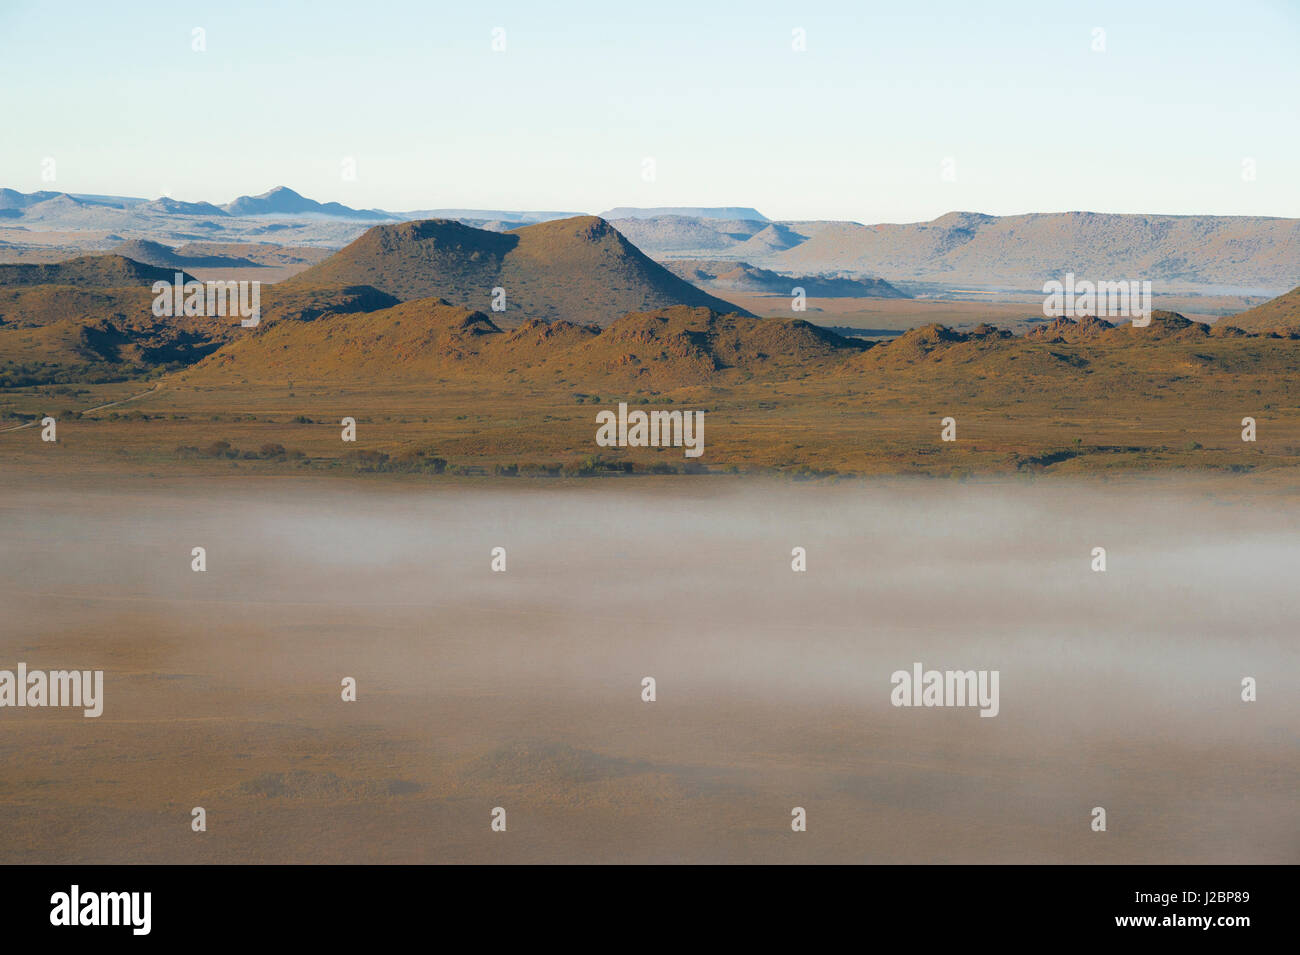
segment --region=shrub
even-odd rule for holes
[[[388,470],[389,455],[372,449],[357,449],[348,452],[344,457],[344,461],[352,465],[358,471],[384,471]]]
[[[394,465],[406,471],[419,472],[431,472],[435,474],[441,474],[445,472],[448,463],[446,459],[436,455],[433,449],[407,449],[393,458]]]
[[[532,462],[520,465],[520,470],[523,474],[531,476],[554,477],[561,475],[562,467],[558,464],[547,464]]]

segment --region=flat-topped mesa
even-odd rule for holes
[[[666,261],[664,265],[686,280],[720,292],[744,292],[793,296],[799,289],[806,298],[908,298],[906,294],[880,278],[831,274],[790,275],[755,266],[745,261],[706,259],[679,259]]]
[[[699,218],[719,220],[743,220],[764,223],[770,221],[765,216],[752,207],[617,207],[601,213],[604,218],[612,220],[621,219],[646,219],[670,216]]]
[[[0,287],[54,285],[101,289],[149,286],[156,282],[172,283],[176,278],[178,269],[171,267],[159,267],[142,263],[118,254],[80,256],[60,263],[0,265]],[[181,282],[193,282],[198,280],[181,271]]]

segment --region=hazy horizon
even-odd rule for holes
[[[997,214],[980,209],[950,209],[926,219],[878,221],[867,222],[841,217],[816,220],[802,216],[783,219],[768,215],[752,204],[724,206],[715,204],[636,206],[620,203],[596,209],[555,209],[523,206],[508,208],[484,204],[472,205],[438,206],[427,205],[407,208],[382,208],[374,206],[352,206],[333,196],[308,195],[286,183],[279,183],[261,191],[223,198],[190,198],[182,201],[208,202],[219,207],[240,198],[257,198],[284,187],[308,199],[325,204],[336,202],[357,210],[402,214],[417,211],[505,211],[533,214],[562,213],[573,216],[599,216],[616,209],[699,209],[750,208],[773,222],[808,221],[830,221],[874,225],[907,225],[929,222],[950,215],[985,215],[1003,218],[1032,215],[1125,215],[1178,217],[1265,218],[1292,219],[1300,215],[1276,215],[1257,213],[1166,213],[1140,209],[1104,212],[1096,209],[1027,209]],[[29,190],[15,190],[29,194],[46,191],[67,194],[77,197],[122,199],[145,202],[165,197],[132,195],[120,192],[87,192],[74,190],[33,188]],[[282,218],[292,216],[288,213],[260,214],[264,217]],[[0,182],[0,188],[15,188],[4,185]]]
[[[335,2],[268,10],[244,3],[210,6],[145,3],[125,14],[85,4],[10,3],[0,14],[0,65],[9,135],[0,146],[0,182],[17,189],[223,202],[282,184],[316,200],[396,211],[440,208],[599,211],[618,206],[751,206],[770,218],[919,223],[959,209],[999,216],[1056,211],[1166,215],[1300,216],[1300,192],[1294,188],[1300,133],[1291,99],[1299,83],[1300,10],[1277,0],[1246,2],[1228,16],[1211,3],[1075,4],[1051,10],[1020,0],[992,20],[942,0],[903,13],[885,4],[750,5],[742,15],[671,3],[627,14],[586,2],[536,9],[508,2],[486,11],[396,3],[365,13]],[[53,35],[80,55],[49,69],[50,46],[27,41]],[[45,159],[56,160],[56,179],[41,178]],[[643,178],[646,159],[654,159],[654,181]]]

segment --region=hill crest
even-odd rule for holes
[[[0,265],[0,287],[50,285],[86,288],[121,288],[152,284],[157,281],[174,282],[178,269],[170,267],[159,267],[139,262],[119,254],[80,256],[60,263]],[[192,277],[181,270],[182,282],[195,281]]]
[[[517,323],[536,318],[604,325],[627,313],[682,304],[735,313],[741,310],[700,290],[648,258],[607,221],[596,216],[581,216],[527,225],[503,233],[477,229],[453,220],[427,220],[376,226],[330,258],[286,281],[285,285],[299,288],[317,285],[371,285],[404,301],[436,297],[471,309],[491,309],[504,290],[504,311],[493,312],[499,322]]]

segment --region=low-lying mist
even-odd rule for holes
[[[5,608],[0,667],[104,669],[104,716],[90,720],[61,709],[0,709],[0,836],[6,861],[477,861],[1296,862],[1300,855],[1297,593],[1293,578],[1300,520],[1291,498],[1235,483],[1164,479],[1102,483],[890,481],[829,485],[713,481],[418,488],[375,481],[131,481],[101,488],[7,487],[0,509],[0,600]],[[919,662],[926,670],[999,671],[998,715],[982,719],[976,707],[891,706],[891,674]],[[491,832],[489,812],[499,805],[510,815],[507,833]],[[210,831],[190,831],[191,807],[205,806]],[[808,832],[791,832],[791,808],[807,809]],[[356,679],[357,702],[339,698],[343,678]],[[1257,681],[1258,701],[1242,702],[1244,677]],[[806,572],[791,570],[794,547],[806,549]],[[1106,809],[1107,831],[1092,831],[1095,806]],[[205,548],[206,571],[192,571],[193,547]],[[655,702],[643,702],[643,678],[655,679]],[[1095,547],[1105,548],[1106,572],[1093,571]],[[504,548],[505,572],[492,570],[496,547]]]

